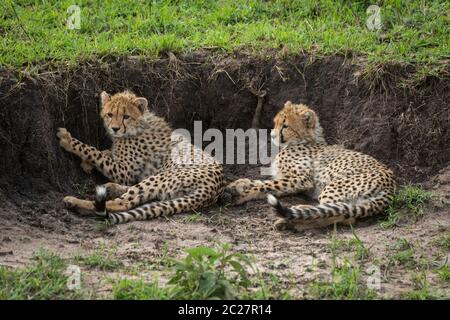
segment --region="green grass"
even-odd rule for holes
[[[275,273],[271,273],[265,276],[258,273],[256,279],[253,280],[252,286],[258,288],[252,291],[248,291],[242,295],[242,299],[255,300],[266,300],[271,299],[284,300],[295,299],[295,297],[284,287],[282,282],[279,277]],[[289,282],[289,287],[293,286],[292,281]]]
[[[440,236],[434,241],[437,245],[443,249],[450,250],[450,232],[446,232],[446,233]]]
[[[81,293],[76,291],[70,291],[67,287],[68,276],[64,274],[66,269],[66,265],[60,257],[50,252],[41,250],[34,255],[32,264],[24,268],[12,270],[5,267],[0,266],[0,300],[10,299],[14,300],[33,299],[37,300],[46,299],[72,299],[81,297]]]
[[[186,223],[194,223],[199,222],[202,218],[202,214],[201,212],[197,212],[194,210],[195,211],[191,214],[186,216],[183,220]]]
[[[223,243],[215,248],[201,247],[186,249],[187,256],[181,260],[166,258],[172,261],[170,271],[169,280],[165,286],[160,286],[158,279],[148,282],[130,279],[122,279],[113,285],[113,295],[115,299],[141,299],[145,300],[164,299],[185,299],[190,300],[219,299],[260,299],[275,298],[286,299],[291,296],[281,288],[278,278],[272,275],[269,282],[258,273],[256,279],[248,270],[255,270],[249,256],[231,251],[231,246]]]
[[[435,292],[430,288],[430,284],[427,278],[427,274],[424,272],[420,272],[422,273],[415,274],[412,279],[415,289],[405,294],[404,297],[405,299],[414,300],[432,300],[437,299],[442,297],[439,293]]]
[[[11,269],[0,265],[0,300],[9,299],[69,299],[92,298],[136,299],[141,300],[185,299],[287,299],[291,297],[277,276],[272,274],[267,277],[260,274],[253,265],[252,259],[247,255],[232,251],[230,244],[218,244],[215,248],[203,247],[190,248],[185,250],[187,254],[183,259],[174,259],[164,253],[162,257],[166,262],[160,264],[166,266],[165,276],[168,280],[166,284],[161,286],[157,274],[152,281],[143,281],[142,276],[142,270],[136,274],[139,278],[135,279],[119,278],[121,279],[106,278],[112,285],[112,292],[101,297],[97,295],[90,288],[85,288],[83,282],[80,283],[80,288],[76,290],[68,290],[68,261],[73,261],[82,265],[103,270],[115,270],[123,265],[119,262],[113,260],[102,252],[82,257],[66,260],[53,253],[43,250],[37,252],[33,258],[33,263],[23,268]]]
[[[386,211],[386,218],[380,222],[380,226],[384,229],[391,228],[397,226],[406,218],[411,218],[416,221],[424,214],[423,209],[425,204],[431,200],[431,194],[425,190],[418,186],[406,186],[396,192]]]
[[[415,253],[413,249],[405,249],[407,250],[402,250],[396,253],[391,256],[391,260],[395,263],[396,263],[410,267],[414,266],[416,262],[415,263],[414,255]]]
[[[367,300],[376,298],[376,293],[366,287],[362,281],[362,272],[359,266],[354,266],[347,261],[345,262],[334,266],[331,271],[331,278],[328,280],[314,280],[311,284],[309,292],[313,297],[318,299],[355,300],[360,299]]]
[[[115,271],[123,266],[122,262],[114,258],[106,252],[102,250],[98,250],[98,251],[88,255],[84,256],[79,256],[75,257],[76,262],[80,263],[86,266],[91,268],[95,268],[104,271]]]
[[[81,0],[76,2],[81,10],[81,29],[66,29],[67,9],[74,1],[2,0],[0,15],[0,65],[12,67],[30,66],[43,62],[75,63],[81,59],[92,59],[99,56],[128,54],[133,55],[157,56],[164,52],[187,52],[202,48],[209,48],[219,52],[244,51],[253,54],[265,53],[273,58],[273,50],[278,50],[282,56],[307,52],[317,57],[334,54],[342,54],[349,57],[356,53],[365,57],[374,66],[386,63],[400,63],[417,66],[417,73],[423,75],[434,74],[440,76],[447,66],[449,40],[448,23],[449,3],[445,1],[405,0],[375,1],[352,1],[310,0],[298,1],[280,0],[268,1],[246,0],[216,0],[108,1]],[[371,31],[366,26],[368,5],[377,4],[381,7],[382,30]]]
[[[153,283],[144,282],[143,280],[122,279],[114,284],[113,289],[113,298],[120,300],[165,300],[171,298],[171,291],[164,288],[161,288],[157,279],[155,279]]]
[[[372,290],[368,289],[362,280],[363,274],[361,267],[360,262],[367,259],[371,254],[370,250],[366,247],[364,243],[357,235],[352,228],[352,238],[348,239],[338,239],[336,235],[336,228],[331,237],[328,247],[330,251],[332,259],[331,265],[326,264],[325,269],[330,270],[330,275],[329,279],[317,278],[311,282],[308,293],[313,297],[317,299],[335,299],[339,300],[346,299],[352,300],[359,299],[372,299],[376,298],[376,293]],[[353,262],[349,261],[346,257],[341,254],[343,252],[353,252]]]
[[[244,255],[237,253],[230,253],[230,245],[223,245],[215,249],[207,247],[199,247],[186,249],[187,255],[183,260],[173,260],[174,267],[168,283],[166,287],[160,288],[156,280],[152,283],[144,283],[140,281],[123,280],[116,285],[113,290],[115,298],[146,299],[166,298],[171,299],[233,299],[238,297],[238,293],[242,290],[246,290],[250,283],[247,271],[245,266],[250,266],[250,260]]]
[[[397,240],[397,241],[389,246],[389,248],[392,252],[389,256],[389,262],[394,264],[401,265],[411,268],[417,265],[417,262],[415,258],[416,253],[413,245],[406,239],[402,238]]]
[[[95,227],[96,231],[103,233],[109,232],[108,231],[112,226],[114,226],[114,222],[113,224],[110,220],[104,219],[103,220],[97,221],[95,223]]]
[[[367,259],[370,255],[370,250],[364,243],[357,235],[354,229],[352,227],[352,239],[338,239],[336,236],[336,229],[332,234],[330,242],[328,246],[333,256],[336,256],[339,252],[346,251],[350,251],[354,252],[354,260],[363,260]]]
[[[223,245],[216,250],[206,247],[199,247],[186,250],[188,254],[185,259],[179,261],[175,261],[175,273],[168,283],[172,285],[176,285],[175,296],[181,299],[206,299],[210,298],[229,299],[236,298],[241,288],[246,290],[250,283],[246,268],[251,266],[250,260],[247,256],[237,253],[230,253],[230,245]]]
[[[450,271],[449,267],[448,262],[446,262],[439,268],[435,271],[439,278],[442,282],[450,282]]]

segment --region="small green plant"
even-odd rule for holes
[[[98,221],[96,222],[95,227],[98,232],[106,232],[113,224],[110,220],[106,219],[102,219],[104,220]]]
[[[175,267],[175,275],[170,279],[168,283],[176,286],[174,290],[176,298],[183,299],[232,299],[238,296],[239,291],[247,289],[250,284],[246,267],[251,267],[251,263],[249,258],[243,254],[230,252],[230,245],[225,244],[220,246],[216,250],[208,247],[199,247],[185,250],[188,254],[186,258],[180,261],[174,261]]]
[[[450,282],[450,271],[449,266],[447,260],[443,265],[436,270],[436,272],[440,280],[444,282]]]
[[[34,254],[32,264],[24,268],[12,270],[0,265],[0,300],[10,299],[14,300],[33,299],[39,300],[42,299],[62,299],[77,298],[81,296],[81,293],[76,291],[69,291],[67,287],[67,277],[64,273],[66,266],[62,258],[46,250],[40,250]]]
[[[337,252],[344,251],[349,251],[354,250],[354,258],[357,260],[363,260],[367,258],[370,254],[370,249],[365,246],[363,241],[358,237],[353,228],[352,229],[352,238],[347,240],[348,239],[338,239],[336,236],[336,232],[333,232],[329,246],[331,253],[335,256]]]
[[[159,270],[163,267],[164,268],[168,268],[173,266],[173,259],[169,258],[169,243],[167,240],[163,245],[160,251],[156,257],[156,258],[152,260],[152,262],[150,266],[151,269],[155,270]]]
[[[423,208],[426,203],[430,201],[431,197],[431,194],[418,186],[407,186],[397,191],[386,210],[386,218],[380,222],[380,226],[384,229],[391,228],[398,225],[404,217],[412,217],[416,222],[423,214]]]
[[[403,238],[398,240],[393,244],[389,246],[389,249],[393,251],[394,253],[390,255],[389,260],[391,263],[404,265],[408,267],[413,267],[416,265],[415,256],[415,251],[413,245],[406,239]]]
[[[370,254],[370,250],[364,244],[356,234],[353,228],[352,229],[352,233],[353,237],[349,241],[349,246],[353,248],[355,248],[355,259],[359,260],[363,260],[367,258]]]
[[[272,273],[269,274],[265,277],[258,272],[256,281],[252,284],[258,289],[243,294],[242,299],[257,300],[265,300],[270,299],[285,300],[292,299],[291,293],[284,288],[283,289],[282,282],[276,274]]]
[[[339,252],[348,250],[348,243],[345,239],[341,239],[337,238],[336,233],[337,232],[333,232],[329,243],[328,246],[329,249],[332,255],[334,255],[338,253]]]
[[[201,212],[199,212],[193,211],[195,212],[185,217],[183,220],[186,223],[195,223],[201,220],[202,216]]]
[[[113,286],[114,296],[121,299],[234,299],[240,296],[245,295],[249,296],[249,287],[251,283],[246,267],[252,269],[252,266],[250,258],[240,253],[232,252],[229,244],[218,245],[216,248],[200,247],[186,249],[187,255],[185,258],[180,260],[172,259],[173,271],[165,288],[160,288],[157,281],[150,283],[144,283],[140,281],[122,280]]]
[[[411,300],[419,300],[438,299],[439,297],[438,295],[430,290],[430,286],[425,272],[421,272],[423,273],[413,275],[412,280],[415,287],[415,289],[409,292],[404,295],[404,298]]]
[[[317,280],[312,282],[309,293],[315,298],[322,299],[338,299],[336,300],[348,299],[352,300],[359,299],[372,299],[376,298],[376,293],[365,286],[361,281],[362,273],[359,266],[353,266],[348,261],[333,267],[331,271],[331,279],[327,281]]]
[[[415,263],[414,258],[414,250],[412,249],[406,249],[408,250],[403,250],[396,253],[391,256],[392,261],[396,262],[397,263],[411,267],[414,266]]]
[[[438,238],[435,241],[436,244],[443,249],[450,250],[450,232],[446,232],[446,233],[442,235]]]
[[[400,251],[409,249],[413,248],[413,246],[411,242],[407,239],[403,238],[399,238],[392,244],[391,244],[388,246],[390,250]]]
[[[156,278],[153,283],[147,283],[142,280],[120,279],[113,287],[113,295],[114,299],[123,300],[163,300],[171,298],[171,294],[170,290],[160,288],[158,279]]]
[[[123,267],[123,263],[120,261],[111,257],[111,254],[99,250],[87,256],[77,256],[75,259],[86,266],[91,268],[95,268],[104,271],[113,271],[119,268]]]

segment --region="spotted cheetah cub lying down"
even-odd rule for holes
[[[283,108],[274,118],[274,128],[271,132],[271,137],[275,144],[279,146],[280,150],[272,164],[273,180],[258,180],[240,179],[233,182],[226,187],[226,192],[234,195],[237,204],[267,196],[268,202],[281,218],[275,223],[278,229],[292,228],[299,230],[324,226],[336,223],[353,224],[356,218],[370,216],[384,211],[392,197],[395,187],[393,172],[370,156],[335,145],[329,145],[325,142],[319,120],[315,112],[303,104],[294,104],[288,101]],[[319,201],[319,205],[298,205],[291,207],[284,207],[276,197],[303,192]]]
[[[83,214],[95,214],[104,216],[114,223],[119,223],[142,220],[194,210],[215,202],[223,190],[223,167],[211,156],[194,146],[179,135],[175,135],[166,121],[149,111],[147,107],[148,103],[146,99],[127,91],[111,96],[105,92],[101,92],[101,115],[106,129],[113,142],[111,150],[101,151],[72,137],[66,129],[60,127],[57,134],[61,146],[67,151],[81,157],[81,167],[88,172],[95,168],[113,182],[97,187],[96,201],[83,200],[68,196],[63,199],[67,206]],[[106,202],[107,196],[116,198]]]

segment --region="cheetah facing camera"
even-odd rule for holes
[[[59,128],[57,134],[61,146],[67,151],[81,158],[81,166],[87,173],[95,168],[112,181],[96,188],[96,201],[83,200],[68,196],[63,199],[67,206],[83,214],[95,214],[107,217],[114,223],[120,223],[159,217],[197,209],[215,202],[223,190],[223,167],[211,156],[194,146],[179,135],[175,134],[165,120],[150,112],[147,107],[148,103],[146,99],[127,91],[110,96],[105,92],[101,92],[101,115],[106,129],[113,142],[112,149],[101,151],[72,137],[65,128]]]
[[[271,139],[281,148],[272,164],[273,180],[259,180],[239,179],[226,186],[225,193],[232,196],[237,204],[267,196],[268,202],[281,218],[276,223],[277,229],[284,229],[291,228],[299,230],[324,226],[336,223],[351,224],[355,223],[356,218],[370,216],[384,211],[393,195],[395,184],[392,171],[370,156],[335,145],[327,145],[323,137],[322,130],[316,113],[307,106],[300,104],[294,104],[288,101],[283,108],[274,118],[274,128],[271,133]],[[319,201],[319,205],[298,205],[291,207],[284,207],[276,197],[303,192]]]

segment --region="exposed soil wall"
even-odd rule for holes
[[[266,91],[261,122],[263,127],[270,128],[272,118],[286,100],[306,103],[318,111],[328,142],[339,143],[373,155],[393,168],[401,181],[423,181],[450,162],[450,82],[446,79],[430,78],[414,88],[402,89],[399,83],[408,79],[408,69],[396,67],[384,67],[377,71],[377,75],[365,75],[342,57],[334,57],[311,62],[306,56],[279,61],[275,59],[264,61],[242,56],[213,57],[204,52],[176,57],[170,54],[168,58],[150,61],[132,57],[113,59],[92,63],[85,62],[74,68],[42,71],[41,75],[32,77],[8,71],[0,72],[0,183],[1,197],[18,205],[25,199],[36,199],[52,191],[73,193],[75,183],[85,183],[86,176],[72,157],[59,148],[55,134],[57,127],[66,127],[76,138],[102,148],[108,144],[98,113],[99,93],[103,90],[113,93],[127,88],[148,98],[152,109],[159,115],[164,116],[176,128],[191,128],[194,120],[203,120],[203,128],[250,128],[258,98],[253,94],[260,89]]]

